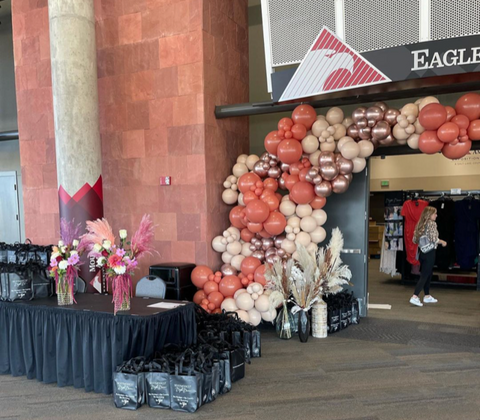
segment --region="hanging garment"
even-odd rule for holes
[[[457,262],[462,270],[471,270],[475,264],[475,260],[478,255],[478,249],[479,235],[478,222],[480,218],[480,201],[476,200],[465,199],[460,201],[455,202],[455,246]]]
[[[397,250],[387,250],[385,244],[385,234],[382,241],[381,259],[380,262],[380,272],[386,273],[393,277],[398,274],[396,267],[396,260]]]
[[[413,243],[413,237],[415,228],[425,207],[428,207],[428,202],[424,200],[407,200],[403,205],[401,213],[405,220],[404,239],[405,237],[405,248],[407,256],[407,261],[411,264],[415,266],[420,264],[416,257],[418,245]]]
[[[440,199],[430,203],[431,206],[437,209],[437,217],[436,221],[440,239],[447,242],[446,248],[441,246],[437,247],[435,265],[439,268],[445,270],[452,266],[455,262],[455,248],[454,244],[455,228],[455,205],[453,201]]]

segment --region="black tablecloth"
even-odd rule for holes
[[[169,310],[147,307],[161,300],[155,299],[132,298],[131,311],[118,313],[114,316],[111,296],[85,294],[75,296],[78,304],[72,306],[62,307],[57,306],[56,298],[26,302],[0,302],[0,374],[11,374],[15,376],[26,376],[31,379],[35,378],[45,383],[56,383],[60,386],[72,385],[77,388],[109,394],[113,392],[112,373],[121,362],[136,356],[145,356],[150,357],[167,343],[177,343],[192,344],[196,339],[196,326],[194,304],[188,304]]]

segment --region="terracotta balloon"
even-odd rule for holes
[[[270,209],[267,203],[266,203],[261,200],[254,200],[247,204],[245,211],[246,216],[249,222],[258,223],[263,223],[267,218],[270,212]]]
[[[282,130],[283,129],[285,131],[289,130],[294,124],[294,123],[291,118],[285,117],[278,122],[278,130]]]
[[[261,261],[258,259],[254,257],[247,257],[242,261],[241,266],[241,271],[246,277],[250,274],[254,274],[256,269],[261,265]]]
[[[220,281],[219,286],[219,292],[225,297],[232,297],[235,293],[238,290],[242,288],[242,284],[240,280],[237,276],[231,275],[230,276],[226,276]],[[249,258],[251,257],[246,257]]]
[[[286,218],[282,213],[273,211],[275,212],[271,212],[269,216],[263,225],[266,232],[271,236],[279,235],[283,233],[287,224]],[[314,187],[309,184],[312,188],[312,191]]]
[[[302,139],[306,137],[307,130],[306,127],[302,124],[296,124],[291,127],[291,131],[294,139],[299,140],[304,140]]]
[[[311,202],[315,196],[314,191],[313,185],[308,182],[304,181],[298,181],[293,187],[290,192],[290,199],[298,204],[307,204]]]
[[[268,133],[264,140],[264,146],[265,148],[270,154],[277,155],[277,149],[282,140],[283,139],[279,136],[278,131],[273,131],[269,133]]]
[[[208,295],[208,298],[209,302],[215,305],[215,308],[220,308],[221,305],[224,299],[224,295],[221,292],[215,291]]]
[[[263,223],[259,223],[249,222],[247,223],[247,227],[251,232],[256,233],[260,233],[263,229]]]
[[[396,124],[397,122],[397,118],[400,114],[400,111],[397,109],[391,108],[387,110],[384,115],[384,120],[389,123],[390,126],[392,126]]]
[[[470,139],[475,141],[480,140],[480,120],[472,120],[468,128],[468,136]]]
[[[218,284],[214,281],[209,280],[204,284],[203,289],[207,295],[208,295],[213,292],[215,292],[219,290]]]
[[[420,112],[418,118],[421,125],[427,130],[437,130],[440,126],[446,122],[447,118],[447,112],[444,106],[438,103],[430,103],[423,108]]]
[[[241,236],[240,236],[242,240],[246,242],[250,242],[253,237],[254,237],[254,233],[253,233],[246,228],[245,228],[241,230]]]
[[[202,289],[205,283],[207,282],[210,275],[213,275],[213,272],[209,267],[200,265],[194,268],[191,274],[191,280],[192,282],[197,288]]]
[[[468,117],[470,121],[472,121],[480,118],[480,95],[476,93],[467,93],[458,99],[456,103],[455,109],[457,114],[464,115]]]
[[[195,294],[193,298],[193,302],[199,305],[201,304],[202,300],[207,298],[207,296],[204,290],[198,290]]]
[[[325,206],[326,202],[326,198],[324,197],[315,196],[313,200],[310,202],[310,206],[315,210],[316,209],[321,209]]]
[[[268,178],[263,181],[264,187],[266,189],[274,191],[277,191],[278,187],[278,181],[274,179],[270,178]]]
[[[292,114],[292,119],[295,124],[303,124],[307,130],[310,130],[313,124],[317,120],[317,115],[315,110],[312,106],[308,105],[298,105],[294,110]]]
[[[324,163],[320,168],[320,172],[322,176],[322,178],[328,181],[330,181],[335,178],[338,174],[339,170],[336,164],[334,163]]]
[[[441,151],[444,145],[445,144],[438,139],[436,131],[426,131],[420,135],[419,141],[418,145],[420,150],[424,153],[429,154],[433,154],[437,153]]]
[[[268,205],[270,211],[273,211],[278,209],[280,202],[279,200],[274,193],[270,193],[272,194],[268,194],[261,200]]]
[[[346,192],[349,186],[349,181],[342,175],[338,175],[331,183],[333,192],[339,194]]]
[[[439,140],[445,143],[450,143],[454,141],[458,137],[459,133],[459,128],[455,123],[451,122],[447,122],[438,128],[437,132],[437,136]]]
[[[455,144],[450,143],[445,144],[442,150],[442,154],[446,157],[450,159],[459,159],[463,157],[468,154],[471,149],[472,141],[467,141],[465,142],[459,142]]]
[[[229,214],[229,219],[231,224],[235,227],[239,229],[245,228],[245,224],[243,223],[243,219],[245,212],[245,207],[243,206],[237,206],[233,208],[232,208]]]
[[[456,114],[456,112],[454,108],[450,106],[445,106],[445,108],[447,112],[447,121],[451,121],[451,120]]]
[[[301,143],[296,140],[291,139],[289,140],[283,140],[278,146],[277,151],[277,155],[279,160],[284,163],[291,164],[297,162],[301,158],[303,151]]]
[[[389,123],[385,121],[380,121],[372,128],[371,132],[372,138],[377,140],[381,140],[385,138],[391,133],[391,129]]]
[[[265,273],[267,266],[263,264],[258,267],[257,268],[254,273],[254,281],[264,286],[266,283]]]
[[[253,173],[246,173],[239,178],[237,182],[238,188],[243,194],[250,190],[253,185],[254,187],[256,183],[260,181],[261,183],[261,178],[257,175]]]
[[[470,120],[464,115],[455,115],[451,120],[451,122],[456,124],[460,129],[468,129],[470,122]]]
[[[327,197],[331,195],[332,193],[332,186],[330,182],[328,181],[322,181],[322,182],[316,185],[315,184],[314,190],[315,194],[320,197]]]

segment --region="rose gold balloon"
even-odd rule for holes
[[[285,183],[285,179],[281,177],[278,180],[279,188],[283,190],[286,190],[287,189]]]
[[[332,188],[333,192],[339,194],[343,193],[348,190],[349,185],[349,181],[342,175],[338,175],[331,183]]]
[[[284,172],[288,172],[289,170],[289,166],[291,165],[282,162],[280,166],[280,169]]]
[[[275,166],[276,167],[271,167],[268,171],[268,176],[271,178],[277,179],[281,177],[282,172],[280,168]]]
[[[355,138],[353,139],[358,138],[359,134],[359,130],[357,126],[354,123],[347,128],[347,135],[350,137]]]
[[[385,138],[391,133],[391,129],[389,123],[385,121],[380,121],[376,123],[376,125],[372,128],[371,132],[372,138],[377,140],[381,140]]]
[[[235,275],[237,274],[237,270],[232,266],[229,264],[223,264],[221,268],[221,272],[224,276]]]
[[[325,164],[333,164],[334,162],[335,157],[333,152],[321,152],[319,156],[319,163],[320,167]]]
[[[319,170],[319,168],[317,167],[314,167],[310,168],[308,172],[308,176],[311,176],[309,177],[314,178],[317,174],[318,176]]]
[[[315,193],[317,196],[322,197],[327,197],[331,195],[332,193],[332,186],[330,182],[328,181],[322,181],[322,182],[314,187]]]
[[[313,183],[313,178],[307,173],[305,177],[305,181],[312,183]]]
[[[400,111],[397,109],[391,108],[387,110],[384,115],[384,120],[391,126],[395,125],[397,121],[397,117],[400,115]]]
[[[260,177],[263,178],[267,176],[268,172],[268,166],[265,170],[263,165],[266,163],[260,160],[255,163],[253,171],[256,174]]]
[[[319,168],[322,176],[325,180],[330,181],[336,177],[338,175],[339,171],[336,165],[334,164],[325,164]]]
[[[316,175],[316,176],[312,178],[312,182],[316,185],[322,182],[323,180],[322,176],[320,174]]]
[[[265,257],[265,255],[263,251],[258,250],[254,252],[253,252],[251,256],[260,260],[261,261],[263,261]]]
[[[281,245],[283,241],[285,238],[285,236],[281,235],[283,236],[277,236],[274,241],[275,247],[277,248],[281,248]]]
[[[371,138],[371,129],[370,127],[367,127],[359,129],[359,138],[362,140],[366,140]]]
[[[379,141],[374,139],[371,139],[372,144],[374,145],[374,149],[377,149],[379,146]]]
[[[353,179],[353,174],[346,174],[344,175],[346,179],[347,179],[349,183],[351,183]]]
[[[368,125],[368,120],[366,118],[362,118],[357,121],[356,120],[356,124],[359,129],[366,128]]]
[[[343,158],[341,155],[337,160],[336,164],[338,168],[341,175],[351,174],[353,170],[353,163],[351,160]]]
[[[388,109],[388,105],[386,103],[382,102],[377,102],[373,105],[376,107],[378,107],[384,112]]]
[[[385,146],[393,144],[395,142],[395,138],[391,135],[393,134],[389,134],[387,137],[381,140],[377,140],[380,144]]]
[[[366,115],[367,108],[365,107],[357,107],[352,113],[352,118],[355,124],[356,123],[361,119],[365,119]]]
[[[285,250],[281,249],[278,249],[277,254],[278,257],[282,258],[286,257],[287,254]]]
[[[382,120],[384,115],[384,112],[380,107],[376,106],[372,106],[374,107],[369,107],[366,112],[366,117],[368,122],[368,126],[373,127],[377,122]]]
[[[266,161],[266,162],[270,160],[270,154],[267,152],[266,152],[262,154],[260,158],[261,161]]]

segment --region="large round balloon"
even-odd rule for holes
[[[254,281],[264,286],[266,283],[265,273],[267,266],[264,264],[263,264],[258,267],[257,268],[254,273]]]
[[[202,300],[207,298],[207,295],[204,290],[198,290],[195,294],[193,298],[193,302],[199,305],[201,304]]]
[[[290,192],[290,196],[291,200],[298,204],[307,204],[311,202],[315,197],[314,188],[312,184],[308,182],[304,181],[298,181],[293,187]]]
[[[442,154],[446,157],[450,159],[459,159],[463,157],[468,154],[471,148],[472,143],[470,140],[465,142],[459,142],[455,144],[450,143],[443,146],[442,150]]]
[[[248,221],[255,223],[262,223],[268,218],[270,211],[269,205],[261,200],[253,200],[247,204],[245,211]]]
[[[451,120],[451,122],[456,124],[460,129],[468,129],[470,122],[470,120],[464,115],[455,115]]]
[[[270,213],[269,217],[266,220],[263,225],[266,232],[272,236],[279,235],[283,232],[286,226],[287,222],[285,217],[282,213],[274,211]]]
[[[245,224],[243,223],[243,219],[245,207],[243,206],[237,206],[233,208],[232,208],[229,214],[229,219],[231,224],[235,227],[239,229],[245,228]]]
[[[252,257],[246,257],[242,262],[241,267],[241,271],[246,277],[250,274],[254,274],[257,268],[262,264],[260,260],[258,258]]]
[[[216,291],[209,294],[207,300],[208,298],[209,302],[214,304],[215,306],[215,308],[220,308],[221,305],[224,299],[224,295],[220,292]]]
[[[480,140],[480,120],[472,120],[468,128],[468,137],[472,140]]]
[[[204,292],[208,295],[213,292],[215,292],[219,290],[218,284],[215,281],[209,280],[204,284],[203,288]]]
[[[443,124],[447,121],[447,112],[444,106],[438,103],[430,103],[423,108],[420,112],[419,117],[419,121],[422,126],[427,130],[436,130]]]
[[[447,122],[440,126],[437,131],[437,135],[439,140],[445,143],[450,143],[454,141],[458,137],[459,133],[459,128],[455,123],[451,122]]]
[[[264,146],[268,153],[275,155],[277,155],[277,150],[278,146],[282,140],[283,139],[279,136],[278,131],[273,131],[269,133],[268,133],[264,140]]]
[[[257,182],[261,182],[261,178],[257,175],[254,173],[250,173],[250,172],[243,175],[238,179],[237,184],[238,188],[241,192],[245,194],[246,192],[251,190],[251,188],[255,186]]]
[[[436,131],[424,131],[420,136],[418,144],[419,148],[423,153],[430,154],[434,154],[440,152],[445,144],[438,139]],[[426,105],[428,106],[424,108],[426,108],[430,105]]]
[[[202,289],[204,285],[208,280],[208,276],[213,275],[213,272],[210,268],[206,266],[201,265],[194,268],[191,274],[191,278],[192,282],[197,288]]]
[[[458,99],[455,108],[457,114],[464,115],[468,117],[470,121],[472,121],[480,118],[480,95],[476,93],[467,93]]]
[[[295,124],[303,124],[307,130],[310,130],[313,124],[317,120],[317,115],[315,110],[312,106],[308,105],[298,105],[294,110],[292,114],[292,119]]]
[[[305,126],[302,124],[296,124],[291,127],[291,131],[294,139],[299,140],[303,140],[304,137],[306,137],[307,130]]]
[[[287,164],[291,164],[299,161],[302,155],[303,151],[301,143],[296,140],[292,139],[283,140],[278,146],[277,153],[278,159],[282,162]]]
[[[326,202],[326,198],[324,197],[315,196],[313,200],[310,202],[310,206],[314,209],[321,209],[325,206]]]
[[[242,288],[242,284],[240,280],[237,276],[231,275],[230,276],[226,276],[220,281],[219,286],[219,292],[225,297],[232,297],[235,293],[238,290]]]

